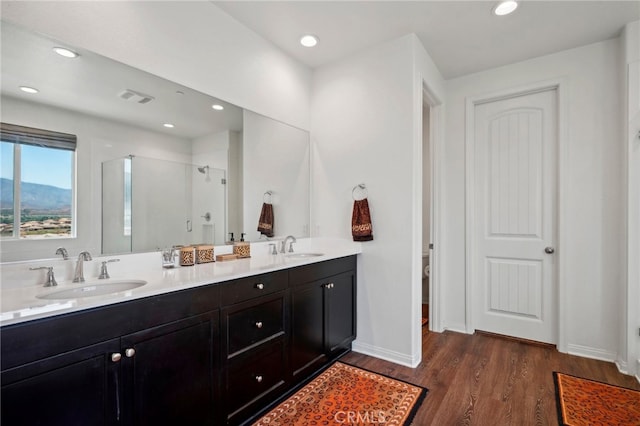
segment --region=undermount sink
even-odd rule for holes
[[[301,253],[296,253],[286,254],[285,257],[295,259],[300,259],[316,257],[322,256],[325,254],[321,253],[317,253],[299,252]]]
[[[86,283],[82,285],[37,296],[37,298],[51,300],[68,299],[72,299],[113,294],[130,290],[140,287],[146,284],[147,282],[143,280],[110,280],[103,283]]]

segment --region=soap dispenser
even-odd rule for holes
[[[234,237],[234,233],[232,232],[229,233],[230,238],[228,242],[226,243],[229,244],[234,244],[235,240]]]
[[[247,258],[251,257],[250,254],[250,243],[245,241],[244,238],[246,234],[247,233],[241,233],[241,237],[239,242],[234,242],[233,253],[239,256],[237,257],[240,258]]]

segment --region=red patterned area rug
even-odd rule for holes
[[[554,372],[560,424],[568,426],[597,425],[640,425],[640,391],[635,390],[581,378],[561,373]]]
[[[427,393],[428,389],[339,362],[336,362],[297,392],[257,421],[253,426],[280,425],[304,425],[373,424],[409,425],[412,419]]]

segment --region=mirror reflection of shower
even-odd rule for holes
[[[197,169],[200,173],[205,174],[206,174],[205,181],[206,182],[210,182],[211,180],[209,173],[210,166],[206,165],[205,166],[199,167]]]
[[[227,230],[227,198],[226,171],[207,161],[207,165],[189,163],[187,157],[185,162],[150,158],[134,155],[102,161],[102,254],[147,252],[174,245],[209,244],[224,244]],[[236,194],[231,194],[233,200],[237,199]]]

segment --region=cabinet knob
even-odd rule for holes
[[[136,351],[132,348],[129,348],[125,350],[125,353],[126,357],[130,358],[134,356]]]
[[[255,376],[255,378],[256,382],[261,383],[263,381],[263,377],[262,375],[259,375]]]
[[[332,283],[329,283],[325,284],[325,287],[328,289],[332,289],[334,286],[334,284]]]
[[[255,288],[259,290],[263,290],[264,288],[264,284],[260,283],[259,283],[255,285]]]
[[[259,329],[261,329],[263,327],[263,323],[260,321],[259,321],[255,323],[255,326]]]
[[[112,362],[118,362],[120,361],[122,356],[121,355],[120,353],[113,353],[112,355],[111,353],[111,358]]]
[[[546,247],[544,250],[546,254],[553,254],[555,251],[556,250],[552,247]]]

